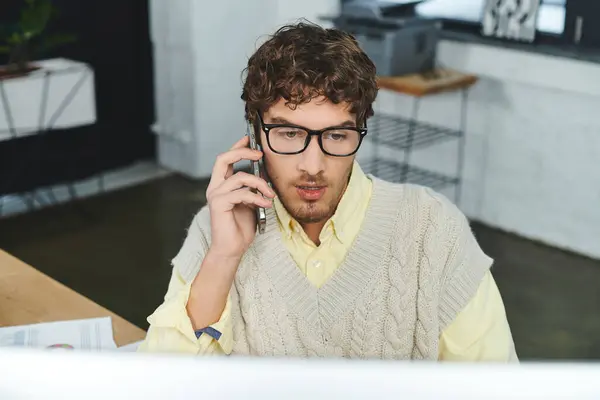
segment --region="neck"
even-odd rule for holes
[[[320,234],[326,222],[327,221],[322,222],[301,224],[302,227],[307,236],[316,246],[320,246]]]

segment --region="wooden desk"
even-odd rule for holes
[[[122,346],[144,339],[146,332],[117,315],[51,278],[0,249],[0,326],[8,326],[23,325],[44,322],[102,317],[111,316],[116,346]]]

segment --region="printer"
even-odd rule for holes
[[[432,71],[435,67],[436,49],[442,24],[438,20],[417,16],[416,6],[425,0],[390,0],[386,1],[368,0],[347,0],[342,2],[340,16],[322,18],[333,23],[335,27],[353,34],[366,54],[373,60],[379,76],[399,76]]]

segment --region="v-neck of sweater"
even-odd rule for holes
[[[320,243],[316,245],[306,234],[301,225],[291,216],[277,197],[273,203],[282,235],[282,242],[300,270],[314,286],[320,287],[326,283],[342,263],[361,229],[372,194],[372,182],[355,160],[349,182],[333,216],[327,220],[322,229],[319,236]]]
[[[361,294],[370,280],[377,276],[389,248],[389,244],[394,230],[395,218],[389,215],[390,205],[399,201],[402,188],[390,190],[390,186],[385,182],[370,176],[373,183],[373,192],[361,230],[356,237],[352,246],[342,263],[325,284],[318,288],[311,284],[305,275],[300,271],[283,243],[275,212],[271,208],[267,212],[267,224],[265,233],[256,237],[252,247],[259,264],[265,267],[265,271],[272,283],[275,290],[289,305],[292,310],[312,324],[319,323],[329,326],[351,306],[355,298]]]

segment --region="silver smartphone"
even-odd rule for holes
[[[266,212],[265,208],[261,207],[256,207],[256,213],[257,229],[260,234],[264,233],[266,226]],[[260,150],[256,138],[254,128],[249,120],[247,123],[247,134],[250,140],[250,148],[254,150]],[[263,168],[263,164],[262,159],[258,161],[251,161],[252,172],[255,176],[261,178],[265,178],[261,172]],[[257,190],[253,188],[253,192],[257,193]]]

